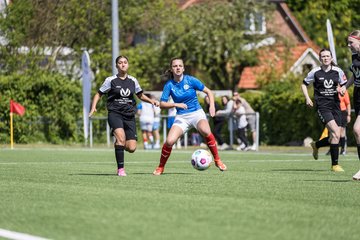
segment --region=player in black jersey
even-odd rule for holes
[[[128,75],[127,71],[129,66],[128,58],[124,56],[120,56],[116,58],[116,65],[118,72],[118,74],[106,78],[104,82],[96,94],[93,99],[91,110],[88,117],[91,117],[96,111],[96,106],[102,95],[107,93],[108,122],[116,139],[114,144],[116,160],[118,169],[116,173],[120,176],[126,176],[124,165],[124,150],[125,150],[131,153],[136,150],[137,140],[135,115],[137,110],[134,94],[141,100],[152,104],[155,106],[159,106],[159,102],[149,98],[145,95],[136,78],[132,76]]]
[[[352,53],[352,64],[350,67],[350,69],[353,74],[346,85],[341,89],[341,93],[344,93],[348,87],[350,87],[354,82],[353,103],[355,109],[355,113],[356,119],[353,128],[354,133],[357,145],[358,157],[360,161],[360,116],[359,118],[360,110],[360,30],[355,30],[349,34],[347,39],[348,43],[348,46]],[[360,171],[358,171],[353,177],[354,180],[360,180]]]
[[[340,165],[338,165],[340,132],[341,118],[340,101],[338,95],[338,87],[346,84],[347,80],[343,71],[333,63],[331,51],[327,49],[322,49],[319,54],[319,59],[321,63],[321,67],[316,67],[309,72],[302,85],[302,90],[306,100],[306,104],[312,108],[314,105],[308,94],[307,86],[311,83],[313,83],[314,89],[314,99],[317,112],[320,119],[329,131],[329,137],[320,140],[311,144],[313,148],[313,155],[316,160],[318,157],[318,148],[330,145],[330,149],[332,165],[331,170],[335,172],[342,172],[344,171]]]

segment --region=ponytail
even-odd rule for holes
[[[169,69],[168,69],[164,72],[165,73],[161,75],[161,80],[163,81],[167,81],[174,78],[172,71]]]

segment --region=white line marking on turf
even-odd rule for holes
[[[224,162],[233,163],[261,163],[265,162],[271,164],[271,163],[286,162],[310,162],[314,163],[319,162],[326,162],[329,160],[327,159],[312,160],[306,159],[285,159],[281,160],[271,159],[273,160],[265,159],[254,159],[250,160],[242,159],[230,159],[232,160],[227,160]],[[15,165],[19,164],[23,165],[27,164],[29,165],[33,164],[38,165],[47,165],[58,164],[56,165],[63,164],[70,164],[68,165],[75,164],[92,164],[109,165],[113,165],[114,163],[113,161],[95,162],[62,162],[54,161],[52,162],[16,162],[18,163],[10,162],[0,162],[0,165]],[[153,165],[153,164],[158,162],[158,160],[146,161],[132,161],[130,160],[125,163],[130,164],[135,164],[146,165],[150,164]],[[190,160],[170,160],[171,163],[181,163],[190,162]],[[357,160],[355,158],[353,159],[344,159],[340,160],[345,162]]]
[[[17,232],[15,232],[3,229],[0,229],[0,237],[3,237],[8,239],[17,240],[48,240],[48,239],[31,235]]]

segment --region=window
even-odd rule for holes
[[[246,15],[245,20],[245,26],[246,34],[264,34],[266,33],[266,29],[265,18],[263,14],[258,12],[254,12]]]

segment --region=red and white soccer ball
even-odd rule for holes
[[[213,158],[210,152],[206,150],[202,149],[198,149],[197,151],[196,149],[192,155],[191,163],[194,168],[200,171],[201,171],[205,170],[209,168],[213,160]]]

